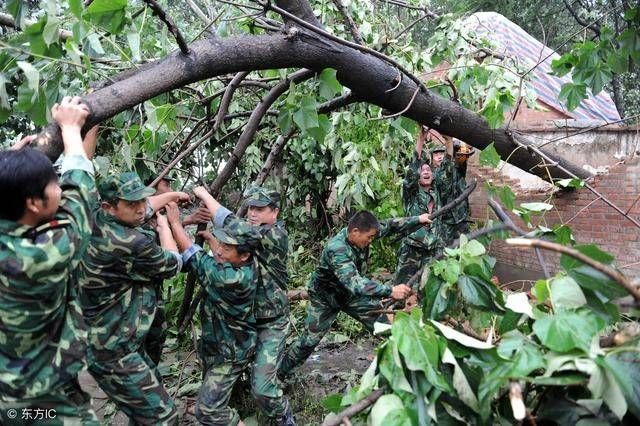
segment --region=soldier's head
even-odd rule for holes
[[[440,165],[444,157],[446,152],[445,147],[441,145],[438,145],[431,149],[431,164],[434,169],[437,169]]]
[[[138,175],[133,172],[126,172],[116,176],[109,176],[99,183],[98,188],[102,201],[101,206],[106,213],[114,217],[121,223],[128,226],[135,227],[140,225],[144,222],[147,208],[147,197],[155,194],[154,189],[144,185]]]
[[[40,151],[29,147],[16,150],[10,150],[0,151],[0,211],[0,219],[13,221],[32,226],[46,220],[52,219],[59,207],[62,192],[58,182],[58,178],[50,160]]]
[[[364,248],[370,245],[378,233],[379,227],[380,225],[375,215],[368,211],[359,211],[352,216],[348,223],[347,229],[349,242],[350,242],[360,248]]]
[[[218,261],[223,263],[226,262],[230,263],[234,266],[241,266],[249,262],[251,255],[258,242],[260,237],[256,230],[249,225],[242,223],[238,223],[221,228],[216,228],[212,232],[218,243],[215,247],[215,256]]]
[[[469,157],[475,153],[475,149],[464,142],[456,139],[454,141],[454,160],[456,165],[460,166],[464,165],[467,161]]]
[[[153,187],[156,191],[155,195],[158,195],[169,192],[172,192],[171,183],[175,181],[173,178],[167,175],[165,176]],[[149,187],[154,179],[149,179],[144,183]]]
[[[255,225],[270,224],[274,224],[277,220],[279,212],[280,196],[278,192],[262,187],[250,187],[243,195],[243,202],[248,206],[247,214],[247,218],[251,224]]]
[[[420,171],[419,180],[419,186],[429,189],[433,181],[433,173],[431,169],[430,165],[425,163],[426,164],[422,164]]]

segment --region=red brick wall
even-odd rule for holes
[[[578,244],[594,243],[616,257],[616,264],[626,275],[640,278],[640,229],[622,215],[601,200],[594,201],[598,197],[586,188],[568,192],[558,192],[549,200],[550,193],[524,191],[516,187],[517,183],[504,177],[492,169],[477,166],[474,170],[470,168],[468,175],[478,177],[479,185],[470,198],[473,219],[485,222],[488,218],[495,218],[487,204],[487,193],[484,181],[491,179],[494,185],[508,184],[517,195],[517,203],[535,201],[548,202],[557,208],[547,213],[542,218],[532,217],[533,225],[541,224],[551,228],[555,224],[566,223],[571,229]],[[595,178],[591,185],[605,197],[626,212],[640,194],[640,162],[638,158],[611,167],[609,173]],[[490,252],[499,262],[533,271],[541,271],[533,250],[513,248],[500,241],[495,241],[490,248]],[[551,268],[555,270],[558,264],[558,256],[547,252],[544,256]],[[640,223],[640,200],[629,210],[629,215]],[[523,223],[517,216],[511,215],[518,226],[525,227]]]

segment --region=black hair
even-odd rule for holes
[[[361,231],[366,232],[372,229],[378,230],[380,225],[374,214],[368,211],[364,210],[355,213],[349,220],[347,229],[350,231],[355,228],[359,229]]]
[[[26,207],[26,199],[31,198],[40,198],[45,199],[45,188],[49,183],[57,181],[58,177],[49,158],[42,152],[32,148],[27,147],[17,150],[8,150],[0,151],[0,201],[0,218],[13,221],[19,220],[24,214]]]
[[[247,244],[238,244],[240,245],[235,245],[236,250],[238,254],[238,255],[242,256],[243,254],[247,253],[251,255],[252,253],[252,248]]]

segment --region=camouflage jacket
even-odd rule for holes
[[[202,330],[202,338],[200,346],[201,354],[206,363],[216,363],[224,361],[240,362],[249,359],[253,356],[257,339],[253,309],[256,292],[255,272],[257,267],[257,262],[253,258],[250,264],[239,267],[235,267],[228,263],[220,263],[211,256],[204,253],[198,245],[192,245],[182,256],[189,270],[196,274],[198,280],[206,292],[206,297],[200,307]]]
[[[287,268],[288,244],[288,235],[282,224],[279,222],[272,225],[263,224],[255,227],[262,236],[260,243],[254,252],[258,263],[258,276],[254,310],[255,317],[259,319],[271,318],[288,315],[289,305],[287,294],[288,273]],[[234,221],[239,221],[243,220],[234,215],[226,208],[220,208],[214,219],[214,225],[218,227],[227,226]]]
[[[434,185],[443,205],[452,201],[460,195],[465,189],[467,185],[466,180],[466,164],[461,167],[456,166],[451,158],[446,154],[440,166],[437,170],[434,177]],[[453,225],[461,223],[469,219],[470,212],[469,201],[466,199],[442,217],[442,222],[448,225]]]
[[[91,163],[81,156],[69,156],[63,163],[60,184],[63,190],[61,203],[54,220],[33,229],[10,221],[0,220],[0,398],[32,398],[44,395],[62,387],[75,378],[85,364],[87,336],[77,295],[76,269],[87,246],[91,230],[91,208],[96,204],[97,196]]]
[[[422,163],[414,150],[413,158],[406,170],[405,177],[403,181],[402,196],[404,208],[404,212],[406,216],[415,216],[429,211],[429,204],[432,203],[432,212],[443,206],[439,194],[433,186],[428,192],[419,186],[420,170]],[[436,218],[432,223],[422,226],[417,230],[406,237],[403,241],[407,244],[429,250],[437,246],[439,242],[439,235],[438,228],[440,225],[440,218]]]
[[[309,288],[319,292],[332,292],[345,297],[354,296],[390,296],[391,288],[383,284],[364,277],[365,269],[369,254],[368,247],[363,249],[351,244],[348,240],[348,233],[347,228],[343,228],[338,234],[330,239],[323,249],[318,266],[312,275],[309,282]],[[376,239],[396,234],[401,235],[415,231],[421,225],[418,216],[384,220],[380,222],[380,228]]]
[[[113,359],[138,350],[150,328],[155,312],[157,299],[155,286],[158,280],[174,276],[182,268],[182,259],[178,253],[165,250],[155,242],[155,233],[143,227],[130,227],[122,224],[101,209],[97,209],[90,244],[79,269],[80,297],[83,313],[89,327],[89,342],[92,354],[99,360]]]

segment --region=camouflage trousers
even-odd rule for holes
[[[464,221],[459,223],[443,223],[441,230],[442,234],[442,240],[445,247],[446,247],[453,243],[454,240],[458,239],[461,234],[469,234],[469,221]]]
[[[52,391],[46,395],[34,398],[16,399],[5,397],[0,397],[0,425],[35,425],[39,426],[78,425],[100,426],[100,424],[91,406],[91,399],[81,388],[78,382],[76,378],[63,388]]]
[[[89,371],[101,388],[116,405],[122,411],[137,424],[146,425],[170,425],[177,424],[177,409],[154,370],[155,364],[143,353],[135,352],[120,358],[109,360],[93,360],[89,365]]]
[[[157,300],[157,305],[154,318],[144,342],[144,350],[156,366],[159,365],[163,349],[167,336],[167,330],[166,313],[164,305],[164,301],[159,297]]]
[[[434,255],[433,251],[428,249],[411,245],[404,242],[403,241],[398,252],[398,262],[394,281],[394,285],[403,284],[407,284],[414,274],[423,269],[425,265],[429,264]],[[412,285],[413,290],[418,288],[420,283],[420,279],[415,280]]]
[[[295,368],[303,364],[331,327],[340,311],[344,312],[364,325],[367,330],[372,333],[374,322],[388,322],[386,316],[377,314],[369,314],[370,311],[382,308],[380,297],[363,296],[339,295],[333,292],[319,291],[310,286],[308,294],[309,298],[305,323],[305,330],[287,349],[279,370],[280,377],[286,377]]]
[[[203,382],[199,392],[195,412],[197,420],[203,425],[220,426],[234,426],[239,423],[240,418],[236,410],[228,406],[232,391],[235,383],[249,364],[249,360],[241,362],[220,362],[209,365],[204,376]]]
[[[272,420],[279,421],[289,410],[289,401],[284,395],[277,374],[284,352],[286,340],[289,330],[289,319],[287,314],[273,318],[265,319],[257,319],[256,326],[258,335],[254,360],[251,375],[251,385],[252,393],[261,411]]]

